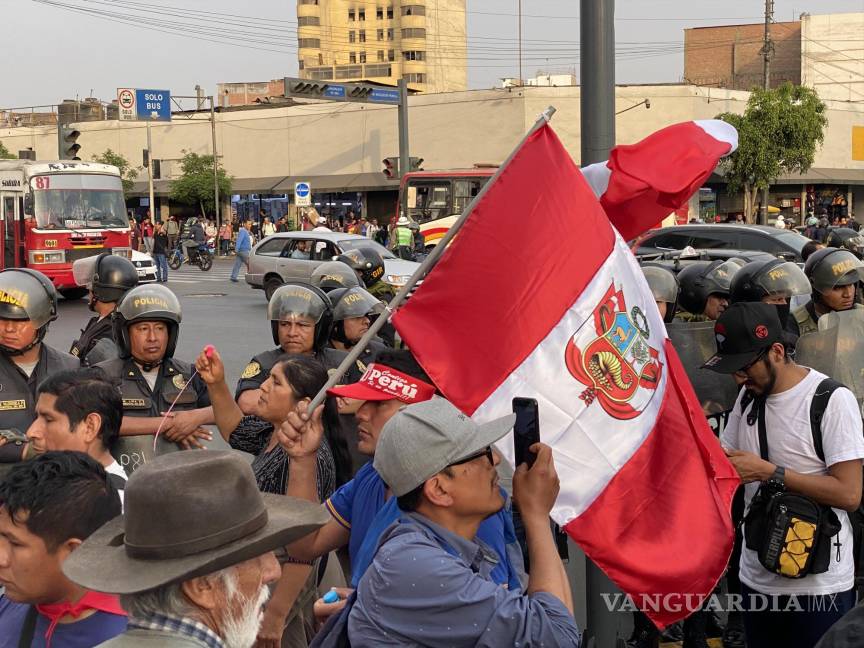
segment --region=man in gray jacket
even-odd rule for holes
[[[104,648],[250,648],[255,642],[270,586],[281,574],[273,551],[313,531],[329,520],[327,513],[313,503],[259,492],[251,466],[236,453],[221,451],[201,453],[173,453],[155,458],[133,474],[127,484],[125,516],[113,519],[89,537],[62,566],[68,579],[90,590],[116,594],[129,615],[128,631],[100,645]]]

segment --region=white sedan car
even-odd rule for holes
[[[150,255],[136,250],[132,250],[132,256],[131,260],[136,268],[138,275],[139,283],[146,283],[156,281],[157,278],[155,262]]]

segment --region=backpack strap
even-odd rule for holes
[[[30,605],[23,622],[20,636],[19,637],[18,648],[30,648],[34,637],[37,618],[38,613],[35,605]]]
[[[763,460],[768,461],[769,459],[769,452],[767,439],[765,398],[759,398],[754,401],[753,407],[757,410],[758,428],[758,432],[760,455]]]
[[[821,424],[831,396],[837,389],[845,385],[831,378],[825,378],[818,385],[812,399],[809,414],[811,430],[815,450],[817,455],[821,461],[825,462]]]
[[[116,474],[112,473],[107,474],[108,481],[116,490],[121,491],[125,490],[126,480]]]

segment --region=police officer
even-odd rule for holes
[[[119,438],[113,452],[119,463],[129,472],[154,456],[154,434],[159,433],[155,455],[190,447],[199,447],[199,439],[209,440],[210,434],[201,426],[215,422],[206,386],[193,372],[191,364],[174,358],[181,319],[180,304],[173,292],[165,286],[151,284],[138,286],[127,292],[117,306],[114,318],[114,335],[121,357],[97,364],[121,390],[124,415]]]
[[[335,289],[357,287],[361,285],[360,280],[353,269],[341,261],[328,261],[322,263],[315,268],[311,276],[311,281],[312,285],[317,287],[327,293]]]
[[[369,248],[347,250],[336,259],[346,264],[356,272],[359,279],[369,292],[379,299],[388,302],[395,296],[395,289],[383,280],[385,270],[383,258],[377,252]]]
[[[330,339],[331,345],[336,349],[347,351],[353,348],[368,330],[372,322],[383,312],[385,305],[364,289],[359,287],[343,289],[337,289],[330,292],[329,296],[333,305],[333,316],[334,324]],[[358,360],[361,375],[365,370],[365,366],[372,362],[379,352],[384,351],[387,347],[380,339],[374,338],[366,347]]]
[[[414,238],[413,232],[410,228],[410,223],[407,217],[401,216],[397,221],[393,234],[393,249],[397,256],[406,260],[413,260]]]
[[[863,307],[855,302],[857,284],[864,279],[864,262],[848,250],[828,247],[817,251],[810,256],[805,264],[804,271],[812,288],[810,302],[792,312],[798,325],[801,335],[819,330],[817,322],[821,315],[833,311],[842,311]]]
[[[679,290],[678,280],[672,271],[662,266],[646,265],[641,268],[651,290],[661,316],[666,323],[671,322],[675,315]]]
[[[730,289],[730,303],[747,302],[759,302],[776,305],[778,311],[778,315],[786,331],[795,335],[799,335],[798,325],[790,312],[790,305],[793,298],[807,295],[810,291],[810,284],[805,274],[795,263],[775,258],[774,259],[753,261],[743,266],[733,278]]]
[[[678,305],[684,312],[677,313],[676,318],[684,321],[699,322],[714,320],[728,307],[731,281],[735,274],[740,268],[739,264],[733,261],[718,261],[713,262],[705,261],[696,262],[679,271],[678,278],[680,286]]]
[[[23,435],[35,418],[36,391],[38,386],[47,376],[60,371],[76,369],[80,366],[77,358],[58,351],[42,342],[50,323],[57,318],[57,294],[51,281],[44,275],[33,269],[16,269],[0,271],[0,428]],[[16,453],[20,459],[20,450]]]
[[[832,247],[846,249],[853,253],[859,258],[864,258],[864,237],[858,232],[848,227],[838,227],[830,230],[827,236],[825,243],[827,247]]]
[[[247,414],[255,414],[261,388],[278,358],[285,353],[314,355],[329,370],[336,369],[347,353],[327,347],[333,324],[332,302],[321,289],[310,285],[289,282],[275,291],[268,304],[268,317],[271,323],[273,340],[278,347],[255,355],[245,368],[238,383],[235,396],[240,407]],[[356,372],[358,381],[360,373]]]
[[[78,260],[73,263],[73,275],[78,285],[87,287],[89,291],[88,308],[97,315],[90,319],[78,339],[73,342],[70,353],[79,358],[82,365],[89,366],[119,356],[113,337],[113,324],[110,316],[123,295],[138,284],[137,270],[131,261],[123,257],[109,254],[101,254],[97,256]]]

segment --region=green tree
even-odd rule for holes
[[[122,155],[113,151],[112,149],[108,148],[101,155],[91,157],[94,162],[116,166],[120,172],[124,194],[129,194],[132,190],[135,178],[138,176],[138,170],[131,166],[130,162]]]
[[[10,152],[2,142],[0,142],[0,159],[17,159],[17,156]]]
[[[735,153],[721,161],[729,193],[744,192],[745,218],[749,223],[753,221],[757,192],[767,187],[782,174],[804,173],[812,166],[817,149],[823,142],[826,123],[825,106],[813,89],[788,83],[771,90],[753,89],[743,114],[723,113],[716,117],[736,127],[739,135],[739,147]]]
[[[173,200],[189,205],[198,205],[202,216],[215,213],[213,155],[201,155],[186,151],[181,161],[182,176],[171,182],[170,195]],[[218,171],[218,183],[220,197],[225,197],[231,194],[232,178],[220,167]]]

